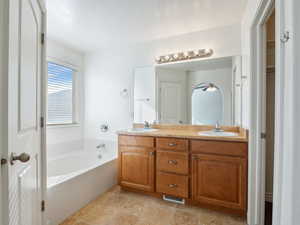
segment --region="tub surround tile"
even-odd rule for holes
[[[243,218],[224,214],[206,209],[199,208],[191,206],[181,205],[166,202],[160,199],[135,193],[128,192],[120,189],[120,187],[116,186],[93,201],[64,221],[61,225],[244,225],[246,224]]]

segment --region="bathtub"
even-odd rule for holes
[[[90,140],[85,143],[83,150],[70,151],[70,153],[61,155],[58,157],[53,158],[48,161],[47,171],[48,175],[47,186],[47,202],[46,206],[47,224],[50,225],[58,225],[65,219],[102,193],[109,189],[117,183],[117,142],[101,140]],[[101,145],[98,149],[95,147]]]

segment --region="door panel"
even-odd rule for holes
[[[9,215],[8,220],[10,225],[42,225],[41,202],[41,184],[42,180],[41,161],[41,129],[39,125],[39,121],[41,114],[41,98],[42,66],[43,60],[41,38],[43,13],[38,0],[11,0],[9,14],[10,18],[9,35],[10,33],[9,46],[9,87],[8,85],[9,99],[8,107],[9,113],[9,141],[8,158],[14,153],[15,156],[20,156],[23,152],[31,158],[26,161],[14,160],[13,164],[9,164],[8,176],[9,192],[8,207]]]
[[[120,168],[119,181],[121,185],[141,190],[148,191],[154,191],[154,154],[153,149],[149,149],[137,147],[120,147],[121,149],[119,155],[120,164]]]
[[[18,176],[18,187],[17,187],[20,204],[19,209],[21,212],[18,224],[23,225],[27,225],[29,221],[30,222],[36,221],[35,220],[36,216],[39,209],[38,208],[38,204],[36,204],[38,201],[37,191],[39,187],[38,184],[32,177],[37,177],[38,175],[38,165],[36,165],[38,161],[34,160],[36,163],[33,162],[32,165],[31,165],[27,167],[23,170],[21,172]]]
[[[161,82],[160,85],[161,90],[160,91],[160,122],[165,123],[182,123],[183,119],[182,118],[182,114],[181,109],[182,111],[183,107],[181,100],[182,92],[182,86],[180,83],[170,82]]]
[[[135,183],[143,185],[148,185],[149,183],[149,172],[148,167],[149,169],[149,163],[148,156],[146,155],[141,154],[137,153],[130,153],[123,152],[122,155],[122,161],[123,165],[122,170],[122,175],[123,181]],[[136,170],[137,171],[138,168],[143,170],[138,170],[139,171],[137,174]]]
[[[19,48],[20,53],[19,84],[20,89],[19,102],[19,110],[20,116],[19,120],[20,124],[20,130],[36,128],[37,122],[37,89],[38,73],[39,65],[38,67],[39,59],[38,61],[39,45],[38,41],[40,33],[39,32],[39,24],[36,16],[37,16],[30,1],[31,0],[22,0],[20,3],[20,50]]]
[[[245,210],[246,206],[246,159],[235,157],[223,156],[200,154],[194,154],[192,162],[192,198],[196,201],[207,204],[229,208]]]

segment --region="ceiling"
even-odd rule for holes
[[[247,0],[47,0],[48,18],[48,37],[67,44],[82,51],[88,51],[113,45],[117,46],[126,43],[132,43],[141,42],[164,38],[217,27],[240,23]]]

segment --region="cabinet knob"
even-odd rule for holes
[[[171,147],[173,147],[177,145],[176,143],[169,143],[168,145]]]
[[[150,157],[151,156],[154,156],[155,154],[155,152],[149,152]]]
[[[177,188],[179,186],[176,184],[169,184],[168,187],[173,188]]]
[[[194,160],[198,159],[199,158],[195,155],[193,155],[192,158]]]
[[[170,164],[177,165],[179,163],[175,160],[169,160],[168,163]]]

